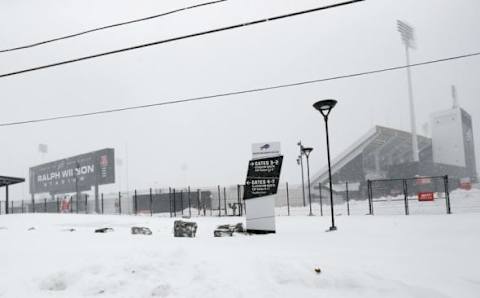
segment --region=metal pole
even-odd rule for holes
[[[101,193],[101,213],[104,214],[104,195],[105,194]]]
[[[200,205],[201,207],[200,198],[200,189],[197,189],[197,208],[198,216],[200,216],[201,209]]]
[[[306,206],[305,189],[304,181],[304,177],[303,160],[303,156],[301,152],[300,157],[301,172],[302,184],[302,190],[303,204],[304,208]]]
[[[288,182],[286,182],[286,188],[287,204],[287,215],[290,216],[290,210],[289,197],[289,193]]]
[[[320,182],[319,185],[319,198],[320,196],[319,200],[320,208],[321,216],[323,216],[323,205],[322,190],[322,186]]]
[[[227,198],[226,191],[226,187],[223,188],[224,196],[224,206],[225,216],[229,215],[228,214],[227,207]]]
[[[405,211],[405,215],[409,215],[408,200],[408,190],[407,181],[405,180],[403,180],[404,195]]]
[[[218,209],[219,215],[217,215],[221,217],[221,194],[220,187],[218,184],[217,188],[218,187]]]
[[[35,196],[33,192],[31,195],[31,196],[32,212],[35,213]]]
[[[181,214],[183,217],[184,213],[184,207],[183,202],[184,204],[183,199],[183,190],[181,190],[180,195],[181,203],[180,201],[181,205]]]
[[[328,166],[329,177],[330,197],[331,217],[332,222],[332,226],[330,227],[330,231],[334,231],[338,229],[336,228],[335,223],[334,216],[333,195],[332,183],[331,170],[330,147],[329,139],[328,122],[328,115],[323,118],[325,119],[326,131],[327,148]]]
[[[447,214],[451,214],[451,206],[450,201],[449,188],[448,175],[447,175],[445,176],[444,177],[444,184],[445,190],[446,206]]]
[[[134,193],[134,214],[137,215],[138,213],[138,204],[137,195],[137,191],[135,188]]]
[[[5,214],[9,214],[9,192],[8,185],[6,185],[5,193],[6,197],[5,206]]]
[[[88,214],[88,196],[89,195],[85,194],[85,214]]]
[[[306,157],[307,161],[307,171],[308,187],[309,205],[309,207],[310,211],[309,216],[313,216],[312,209],[311,192],[310,176],[309,167],[309,156],[307,153]]]
[[[169,201],[169,205],[170,217],[172,217],[172,200],[171,191],[171,187],[169,187],[169,197],[168,195]]]
[[[189,217],[191,217],[191,190],[189,185],[188,188],[188,199],[189,213]]]
[[[346,181],[346,196],[347,208],[347,212],[348,216],[350,216],[350,212],[349,197],[349,192],[348,181]]]
[[[149,191],[149,201],[150,215],[153,216],[153,201],[152,192],[152,188],[150,188]]]
[[[44,213],[47,213],[47,200],[48,199],[44,198]]]
[[[176,217],[176,191],[174,187],[173,190],[173,205],[174,213],[174,217]]]
[[[122,212],[121,197],[121,192],[119,192],[118,201],[118,207],[119,213],[121,216]]]

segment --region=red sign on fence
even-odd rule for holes
[[[418,201],[434,201],[434,192],[421,192],[419,193],[418,194]]]

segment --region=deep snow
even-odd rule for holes
[[[277,217],[277,234],[260,236],[238,236],[231,238],[213,238],[213,230],[217,224],[243,222],[243,218],[223,217],[191,218],[199,224],[197,239],[172,238],[173,219],[142,216],[113,216],[61,214],[0,215],[0,297],[253,297],[436,297],[479,297],[480,289],[480,214],[395,216],[337,216],[338,232],[326,233],[330,223],[330,217]],[[150,226],[153,236],[130,235],[130,226]],[[111,227],[116,231],[106,234],[94,234],[94,228]],[[321,267],[322,274],[314,273],[316,267]],[[28,231],[32,226],[37,229]]]

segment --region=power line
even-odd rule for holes
[[[286,14],[268,18],[248,22],[224,27],[209,30],[195,33],[167,39],[143,44],[106,52],[96,54],[73,59],[50,64],[17,71],[0,75],[0,78],[8,77],[18,75],[24,73],[31,72],[54,67],[63,65],[106,56],[148,47],[172,42],[186,39],[220,32],[259,24],[283,19],[306,14],[324,10],[347,5],[364,1],[366,0],[352,0],[325,6],[319,7]]]
[[[0,54],[1,53],[16,51],[35,47],[58,41],[76,37],[99,31],[121,26],[127,25],[144,21],[150,20],[161,17],[181,12],[188,10],[210,5],[216,4],[227,1],[229,0],[218,0],[216,1],[211,1],[177,9],[163,13],[150,16],[142,18],[122,22],[104,26],[91,29],[51,39],[33,43],[21,46],[0,50]]]
[[[131,110],[143,109],[157,107],[161,106],[178,104],[220,98],[237,95],[252,93],[262,92],[270,90],[286,88],[337,80],[365,76],[403,69],[407,68],[409,66],[396,66],[392,67],[379,69],[349,74],[330,77],[306,81],[297,82],[271,86],[230,92],[184,99],[166,101],[144,105],[131,106],[127,107],[91,112],[58,116],[13,122],[0,123],[0,127],[11,126],[26,124],[59,120],[63,119],[78,118],[97,115],[107,114]],[[416,67],[467,58],[476,56],[480,56],[480,52],[473,53],[433,60],[412,64],[410,64],[410,67]]]

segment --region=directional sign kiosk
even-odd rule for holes
[[[247,232],[254,233],[275,233],[275,199],[274,195],[277,193],[283,158],[280,154],[275,156],[250,160],[249,163],[247,177],[244,192],[244,197],[246,212],[246,222]]]

